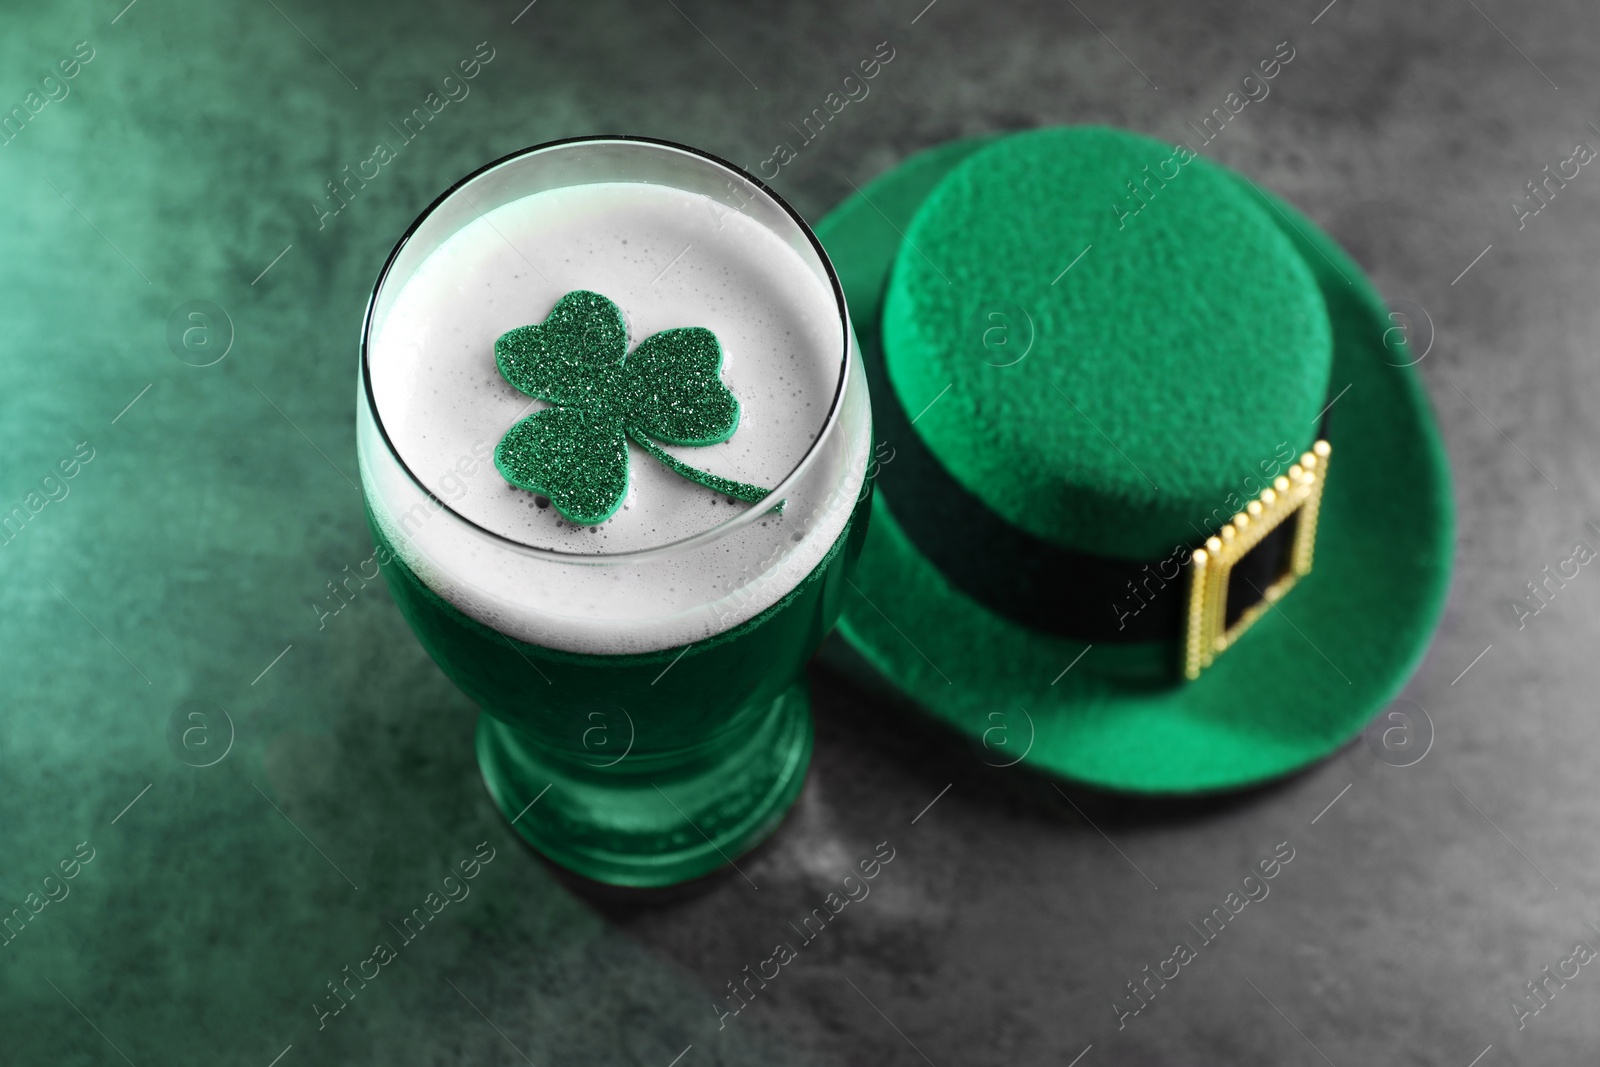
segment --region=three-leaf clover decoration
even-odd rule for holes
[[[628,353],[628,328],[619,307],[600,293],[577,289],[564,295],[542,323],[519,327],[500,336],[495,343],[496,362],[503,377],[523,393],[552,404],[520,420],[507,432],[494,453],[496,466],[510,484],[546,496],[565,518],[579,525],[595,525],[611,517],[620,506],[629,485],[629,439],[674,472],[726,496],[755,504],[770,491],[700,471],[667,454],[657,443],[702,446],[729,440],[739,423],[739,403],[719,377],[723,351],[713,332],[701,327],[668,329],[648,336]]]

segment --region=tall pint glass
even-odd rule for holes
[[[802,218],[762,183],[723,161],[681,145],[623,137],[568,140],[523,150],[469,175],[432,204],[401,239],[379,275],[362,331],[357,444],[366,509],[388,586],[412,630],[447,676],[480,707],[476,756],[491,796],[518,832],[550,860],[589,878],[618,885],[661,886],[692,879],[735,861],[774,830],[802,787],[813,743],[804,665],[833,623],[866,526],[871,425],[866,386],[842,293],[827,257]],[[611,434],[552,432],[532,449],[512,428],[598,426],[581,400],[633,373],[643,383],[603,414]],[[659,428],[716,401],[724,433],[687,441]],[[616,489],[615,511],[602,519],[571,503],[571,487]],[[689,332],[721,362],[665,359]],[[506,337],[536,338],[514,357],[547,361],[535,367],[507,362]],[[572,387],[541,389],[546,369]],[[611,309],[600,327],[580,318]]]

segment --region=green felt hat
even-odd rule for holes
[[[842,614],[836,660],[892,687],[993,754],[1097,787],[1143,793],[1188,793],[1244,787],[1290,773],[1337,749],[1393,697],[1419,662],[1445,602],[1452,553],[1453,517],[1446,458],[1401,332],[1357,266],[1305,217],[1236,174],[1190,152],[1119,130],[1075,126],[953,142],[916,155],[853,196],[816,227],[845,289],[871,387],[878,448],[877,490],[865,546]],[[1190,598],[1195,569],[1213,578],[1205,598]]]

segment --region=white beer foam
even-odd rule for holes
[[[496,542],[433,506],[399,470],[364,413],[361,440],[363,482],[386,533],[428,585],[467,614],[523,640],[573,651],[615,653],[666,648],[699,640],[744,621],[778,600],[816,565],[841,532],[861,485],[870,436],[862,381],[852,382],[854,416],[825,442],[784,508],[698,549],[640,561],[605,563],[610,554],[659,547],[719,526],[748,508],[677,476],[630,443],[630,488],[621,510],[599,527],[576,527],[503,480],[488,461],[464,479],[460,460],[491,448],[518,418],[545,405],[515,390],[497,371],[492,346],[500,333],[543,319],[561,295],[574,289],[593,289],[619,304],[630,327],[630,347],[662,328],[704,325],[716,334],[725,350],[722,376],[741,404],[740,426],[729,442],[707,447],[666,447],[682,461],[710,473],[771,488],[788,476],[826,427],[840,369],[840,323],[832,290],[807,261],[761,224],[700,194],[647,183],[599,183],[545,191],[495,208],[448,238],[406,279],[368,346],[373,394],[390,441],[417,479],[459,515],[517,544],[586,556],[592,564],[541,559]]]

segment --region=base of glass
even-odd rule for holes
[[[476,730],[476,752],[486,787],[503,814],[531,846],[556,864],[594,881],[629,887],[662,887],[687,882],[734,863],[775,831],[804,784],[814,742],[808,687],[803,677],[763,710],[750,708],[755,727],[737,738],[721,738],[693,752],[646,758],[625,756],[612,765],[574,763],[553,757],[524,734],[488,714],[480,714]]]

